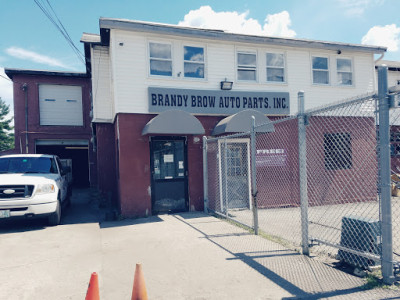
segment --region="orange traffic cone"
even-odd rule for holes
[[[87,292],[85,300],[100,300],[99,291],[98,276],[96,272],[93,272],[91,276]]]
[[[136,264],[133,287],[132,296],[131,300],[147,300],[148,298],[145,284],[144,277],[141,264]]]

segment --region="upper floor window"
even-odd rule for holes
[[[283,54],[273,53],[267,53],[266,56],[266,71],[267,81],[272,82],[285,82],[285,61],[284,56]]]
[[[256,70],[257,60],[256,53],[242,52],[238,52],[237,55],[237,64],[238,80],[252,81],[256,81]]]
[[[172,76],[172,61],[171,46],[170,44],[154,43],[149,43],[150,57],[150,75]]]
[[[351,85],[353,84],[352,73],[352,63],[351,59],[345,59],[339,58],[341,59],[337,59],[337,76],[338,84],[341,85]]]
[[[324,57],[312,57],[312,62],[313,82],[315,84],[329,84],[329,65],[328,58]]]
[[[195,78],[204,78],[204,73],[205,69],[204,62],[204,48],[200,47],[184,46],[184,77]]]

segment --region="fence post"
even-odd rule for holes
[[[257,236],[258,234],[258,218],[257,197],[257,192],[256,171],[256,145],[255,124],[255,118],[256,117],[252,116],[251,133],[251,184],[252,182],[251,191],[252,197],[253,211],[254,231]]]
[[[204,212],[207,213],[208,213],[208,170],[207,151],[207,137],[205,136],[203,136],[203,182],[203,187],[204,207]]]
[[[224,142],[224,173],[225,191],[225,214],[227,219],[229,217],[228,210],[228,187],[227,176],[228,172],[227,155],[227,140],[225,137]]]
[[[299,191],[300,195],[301,215],[302,249],[302,253],[305,255],[309,255],[309,249],[308,210],[308,191],[307,180],[307,160],[306,155],[307,151],[306,144],[306,134],[305,119],[306,117],[304,113],[304,91],[298,91],[298,134],[299,156]]]
[[[380,166],[379,171],[381,199],[381,211],[382,251],[382,274],[384,283],[391,284],[394,282],[393,265],[392,232],[391,194],[390,163],[390,131],[389,108],[387,72],[387,66],[378,66],[378,88],[379,110],[379,154]]]

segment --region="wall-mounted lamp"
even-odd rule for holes
[[[233,82],[229,81],[228,82],[226,78],[225,80],[220,82],[220,86],[221,90],[231,90],[233,85]]]
[[[343,52],[340,50],[341,49],[337,50],[337,54],[339,55]]]

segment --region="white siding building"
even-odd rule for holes
[[[379,60],[376,64],[376,68],[381,65],[386,65],[388,68],[388,75],[387,73],[388,79],[388,87],[392,89],[393,88],[397,88],[395,89],[400,90],[400,62],[395,61]]]
[[[117,177],[115,191],[118,195],[121,212],[125,215],[143,215],[160,212],[193,209],[202,210],[201,135],[211,135],[215,126],[225,117],[249,109],[268,117],[297,113],[297,95],[300,90],[305,91],[306,109],[316,107],[376,90],[374,54],[383,54],[387,48],[343,43],[247,35],[228,33],[223,31],[181,27],[170,25],[116,19],[100,18],[100,35],[86,34],[82,35],[89,70],[92,76],[93,117],[98,149],[99,173]],[[168,164],[176,164],[177,173],[168,173]],[[171,152],[170,146],[183,147],[183,153]],[[231,90],[221,89],[222,82],[232,83]],[[110,183],[110,178],[99,178],[99,185]],[[163,162],[156,158],[157,153],[165,153]]]

